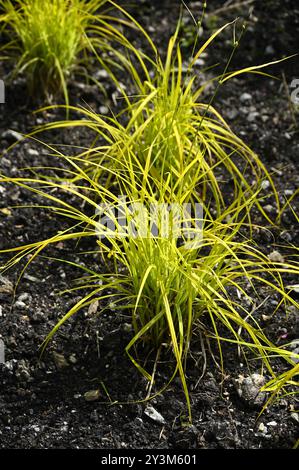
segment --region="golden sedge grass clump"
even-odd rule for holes
[[[278,355],[293,366],[292,353],[283,348],[276,347],[265,335],[255,317],[255,310],[245,305],[244,298],[252,305],[252,298],[248,291],[250,287],[254,290],[256,285],[262,285],[272,294],[277,293],[281,298],[281,304],[297,304],[284,287],[281,276],[285,273],[299,274],[298,263],[273,263],[248,239],[240,238],[240,231],[244,226],[243,207],[239,204],[232,210],[223,212],[222,218],[212,219],[204,212],[197,220],[190,216],[182,215],[181,224],[190,228],[178,237],[174,230],[166,230],[161,219],[155,219],[156,232],[153,236],[144,218],[140,216],[140,208],[161,203],[155,197],[140,190],[131,180],[127,181],[126,199],[122,206],[126,221],[125,227],[115,215],[119,209],[119,197],[98,182],[92,180],[82,169],[80,159],[61,156],[70,166],[70,182],[75,175],[78,180],[76,184],[49,180],[42,175],[31,178],[14,178],[1,176],[0,183],[12,183],[35,193],[49,201],[40,207],[49,207],[52,213],[65,216],[73,222],[67,230],[58,233],[47,240],[8,250],[17,253],[1,268],[3,272],[23,260],[25,264],[24,269],[51,244],[86,237],[94,237],[101,253],[107,259],[113,260],[113,269],[103,274],[87,270],[89,275],[82,278],[82,284],[71,291],[84,289],[88,291],[57,323],[43,344],[43,349],[68,319],[97,300],[101,303],[108,298],[113,299],[115,313],[130,311],[134,334],[126,349],[133,362],[150,382],[154,378],[133,356],[131,349],[140,341],[159,351],[161,347],[168,348],[175,356],[175,366],[170,381],[179,373],[187,402],[189,416],[191,420],[191,408],[185,372],[186,362],[194,329],[198,329],[203,338],[213,338],[219,346],[220,366],[223,368],[222,341],[229,341],[238,345],[246,359],[248,350],[265,366],[271,376],[275,378],[271,363],[271,355]],[[78,197],[84,204],[84,211],[66,202],[65,194]],[[227,335],[219,334],[220,324],[227,329]],[[113,221],[113,229],[106,226],[107,219]],[[252,206],[254,198],[247,197],[247,204]],[[135,207],[135,212],[130,210],[128,206]],[[237,291],[243,301],[238,301]],[[230,223],[225,222],[229,215]]]
[[[212,104],[219,86],[231,78],[243,73],[263,73],[258,70],[266,65],[245,68],[228,74],[228,63],[222,74],[199,86],[197,82],[198,74],[194,67],[197,60],[216,37],[226,28],[233,25],[229,23],[218,30],[203,44],[190,60],[188,67],[184,64],[179,39],[179,26],[169,42],[165,62],[160,56],[153,42],[149,40],[155,58],[151,59],[132,46],[126,55],[117,54],[117,58],[122,61],[123,68],[127,70],[134,84],[136,92],[135,96],[128,95],[115,75],[111,70],[110,75],[118,88],[120,96],[127,106],[115,117],[103,117],[89,109],[68,107],[68,111],[75,111],[83,116],[79,119],[50,123],[39,128],[36,132],[64,127],[84,126],[93,130],[101,144],[95,144],[79,156],[86,162],[85,167],[90,161],[90,174],[92,179],[106,179],[107,188],[111,181],[111,175],[105,173],[107,168],[112,166],[116,174],[116,181],[121,185],[119,175],[130,175],[143,190],[152,194],[159,194],[161,186],[168,189],[163,192],[168,202],[174,195],[183,203],[198,198],[207,209],[212,207],[217,217],[240,197],[256,194],[264,178],[270,182],[272,193],[280,214],[280,202],[273,180],[260,158],[232,131],[228,124]],[[216,81],[218,85],[208,103],[201,102],[202,94],[211,81]],[[269,216],[263,209],[257,197],[255,204],[268,222],[272,222]],[[226,182],[231,180],[231,194],[225,189]],[[146,33],[137,22],[135,24],[147,38]],[[238,42],[234,41],[233,50],[237,47]],[[130,58],[129,52],[133,52],[133,59]],[[100,63],[104,66],[102,59],[98,57]],[[112,181],[115,187],[115,176]]]

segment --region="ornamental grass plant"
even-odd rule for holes
[[[1,253],[12,253],[11,259],[0,268],[2,273],[23,263],[19,281],[26,268],[51,245],[70,240],[94,239],[93,252],[97,246],[99,266],[103,258],[107,268],[104,273],[81,267],[85,274],[80,285],[70,291],[83,291],[82,297],[57,323],[42,345],[42,351],[68,319],[94,302],[99,301],[101,315],[107,297],[113,299],[115,316],[122,311],[130,315],[133,332],[126,350],[134,364],[153,386],[156,364],[152,372],[138,360],[135,353],[138,344],[142,343],[158,352],[163,348],[174,356],[173,369],[164,388],[178,375],[185,395],[189,418],[191,422],[191,406],[186,375],[186,366],[195,329],[200,333],[202,351],[205,356],[206,340],[214,339],[218,350],[219,369],[224,369],[223,342],[237,345],[246,361],[254,358],[274,381],[277,377],[272,365],[272,356],[278,356],[293,368],[295,363],[291,352],[272,343],[262,330],[254,306],[254,300],[261,288],[280,298],[279,308],[289,305],[299,306],[284,285],[284,274],[299,274],[297,261],[272,262],[258,247],[252,238],[251,210],[255,205],[271,223],[261,204],[260,187],[264,178],[268,178],[278,205],[279,198],[270,174],[255,153],[235,135],[210,101],[206,104],[200,101],[206,85],[197,86],[193,66],[202,53],[227,25],[215,32],[193,56],[185,72],[178,36],[179,28],[170,40],[165,61],[159,56],[153,43],[137,22],[133,21],[134,26],[140,29],[156,55],[153,60],[130,45],[122,59],[122,65],[128,72],[136,88],[135,96],[127,94],[114,73],[110,74],[124,100],[124,109],[116,116],[104,117],[89,109],[67,106],[66,110],[80,112],[83,118],[50,123],[35,131],[86,126],[96,132],[96,142],[91,147],[72,156],[67,156],[55,146],[45,144],[52,158],[58,159],[60,164],[52,167],[55,177],[48,176],[49,168],[31,168],[32,176],[0,175],[0,184],[17,186],[36,194],[41,200],[39,207],[50,211],[53,217],[62,216],[69,220],[69,227],[42,241],[8,249]],[[219,84],[242,73],[259,71],[262,65],[228,73],[228,65],[217,79]],[[225,193],[221,178],[230,179],[231,195]],[[101,66],[103,61],[93,48]],[[79,204],[70,202],[74,196]],[[114,49],[115,59],[120,54]]]
[[[254,308],[250,308],[257,285],[265,287],[270,293],[279,295],[283,304],[298,305],[285,288],[282,279],[284,273],[298,275],[298,263],[273,263],[248,239],[239,234],[245,224],[242,214],[244,208],[239,201],[235,208],[223,213],[222,218],[212,219],[204,212],[196,220],[189,215],[181,218],[181,226],[190,227],[177,238],[177,232],[172,229],[166,231],[164,218],[154,218],[156,230],[154,236],[147,232],[149,226],[140,215],[141,208],[162,202],[144,192],[139,192],[129,176],[126,192],[121,199],[100,183],[92,180],[81,168],[82,162],[77,159],[61,156],[70,166],[69,175],[78,177],[77,183],[66,184],[66,180],[60,182],[48,180],[43,175],[30,178],[0,176],[0,183],[17,185],[37,194],[48,202],[40,206],[71,220],[70,227],[46,240],[5,251],[17,253],[2,268],[2,273],[23,261],[23,270],[51,244],[86,237],[94,237],[99,248],[99,263],[101,256],[110,261],[110,270],[104,273],[91,272],[82,278],[84,283],[71,291],[84,289],[88,293],[59,320],[42,345],[43,350],[57,331],[73,315],[97,300],[101,303],[107,298],[107,291],[117,307],[115,311],[130,313],[134,334],[126,349],[132,361],[150,382],[153,378],[150,371],[144,369],[134,356],[132,348],[141,342],[157,350],[163,347],[169,349],[175,359],[174,369],[169,382],[179,373],[187,402],[189,416],[191,420],[191,408],[185,371],[186,361],[195,328],[199,329],[203,338],[213,338],[218,346],[220,367],[223,367],[222,343],[228,341],[239,346],[246,359],[248,350],[262,363],[272,378],[276,377],[271,365],[271,357],[276,354],[294,366],[291,352],[275,346],[265,335],[255,317]],[[65,194],[75,196],[84,202],[84,211],[66,202]],[[114,215],[119,209],[119,200],[124,201],[121,206],[125,225]],[[219,333],[220,324],[226,328],[227,336]],[[253,205],[255,198],[248,197],[246,204]],[[113,228],[107,228],[107,220],[113,221]],[[226,222],[228,215],[231,222]]]
[[[67,127],[87,127],[95,132],[95,144],[79,155],[85,162],[84,169],[90,163],[90,175],[93,180],[106,180],[108,188],[111,181],[111,175],[105,173],[107,167],[113,167],[116,175],[112,180],[114,187],[117,182],[121,184],[121,175],[132,172],[136,183],[147,192],[159,194],[162,186],[168,189],[164,192],[167,202],[174,196],[184,203],[199,198],[207,210],[211,207],[218,217],[239,197],[257,194],[264,180],[269,181],[272,195],[276,202],[278,214],[280,211],[280,204],[278,194],[271,176],[261,159],[232,130],[216,108],[213,103],[219,87],[230,79],[244,73],[261,73],[260,69],[273,63],[250,67],[233,72],[228,72],[230,60],[220,75],[199,84],[198,79],[201,74],[193,67],[201,55],[223,30],[230,27],[235,28],[234,23],[228,23],[214,33],[193,55],[188,64],[183,60],[179,37],[179,23],[175,33],[169,42],[165,60],[160,56],[152,40],[150,45],[154,58],[147,56],[132,46],[126,57],[122,57],[122,66],[127,70],[135,89],[133,96],[128,94],[114,73],[110,72],[119,92],[119,97],[124,103],[124,107],[119,114],[108,117],[102,116],[92,110],[81,107],[67,107],[69,112],[73,111],[81,118],[49,123],[38,128],[36,132]],[[207,103],[202,101],[203,94],[211,83],[217,83]],[[256,197],[255,204],[268,222],[273,222]],[[240,41],[235,39],[232,48],[232,56]],[[146,38],[146,33],[137,22],[137,27]],[[103,65],[102,60],[98,56],[99,62]],[[229,182],[230,191],[226,190]]]

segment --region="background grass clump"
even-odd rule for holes
[[[0,23],[1,31],[7,36],[7,41],[2,49],[7,58],[14,60],[14,76],[19,73],[24,73],[27,79],[30,95],[35,98],[39,95],[48,98],[53,95],[56,97],[63,92],[66,103],[68,103],[67,83],[72,73],[76,70],[88,76],[88,66],[91,59],[90,52],[96,50],[101,55],[112,47],[112,40],[120,43],[124,40],[120,26],[127,22],[123,19],[109,14],[115,3],[108,0],[18,0],[14,2],[10,0],[0,0]]]
[[[165,200],[170,201],[174,194],[182,203],[199,199],[208,211],[212,209],[219,217],[222,211],[236,204],[236,199],[241,198],[240,205],[244,202],[243,195],[256,195],[264,179],[268,179],[279,212],[280,204],[278,195],[271,176],[259,156],[241,139],[236,135],[213,104],[214,99],[221,83],[240,74],[253,72],[258,73],[260,68],[267,65],[252,67],[229,73],[227,64],[222,74],[199,85],[198,73],[194,68],[194,63],[223,30],[234,25],[229,23],[219,29],[201,46],[194,53],[187,66],[182,54],[179,36],[179,26],[169,41],[165,61],[159,54],[153,42],[149,39],[154,58],[141,53],[132,45],[127,50],[127,54],[122,57],[122,66],[127,70],[134,87],[133,95],[127,93],[113,72],[110,77],[114,80],[125,107],[118,114],[111,117],[103,117],[89,109],[68,107],[68,111],[74,111],[82,116],[80,119],[50,123],[41,127],[38,131],[67,127],[84,126],[94,131],[101,145],[95,144],[79,156],[90,166],[91,179],[106,180],[108,188],[111,182],[121,184],[122,174],[129,175],[145,192],[159,194],[162,187]],[[212,80],[218,83],[206,103],[203,99],[203,95]],[[259,199],[255,196],[255,204],[268,222],[272,222],[260,203]],[[112,176],[106,173],[106,168],[112,166],[116,172]],[[146,37],[146,32],[136,23]],[[233,44],[233,52],[237,46]],[[230,190],[226,188],[230,182]]]
[[[53,167],[56,178],[45,176],[49,169],[32,169],[32,177],[12,177],[0,174],[0,183],[17,185],[34,193],[48,201],[46,206],[55,214],[70,219],[70,227],[46,240],[7,250],[16,253],[2,268],[3,273],[23,260],[24,264],[21,274],[49,245],[72,239],[95,238],[98,246],[99,264],[102,256],[107,263],[106,273],[85,271],[89,274],[79,288],[88,291],[57,323],[44,342],[43,349],[68,319],[97,300],[101,304],[107,297],[107,289],[114,292],[108,296],[116,300],[117,310],[129,312],[134,332],[126,350],[132,361],[152,384],[153,373],[137,360],[132,350],[141,342],[158,351],[164,346],[174,357],[174,367],[168,383],[178,374],[185,394],[190,420],[191,407],[186,376],[186,364],[195,328],[199,331],[204,354],[206,339],[213,338],[218,346],[220,369],[224,369],[223,341],[238,345],[247,362],[248,351],[266,368],[273,381],[278,380],[272,367],[272,356],[279,356],[294,370],[295,364],[290,351],[276,346],[265,335],[255,315],[253,297],[261,286],[280,297],[279,306],[289,304],[298,305],[284,285],[283,274],[298,275],[298,262],[273,262],[259,250],[252,239],[251,209],[255,204],[270,222],[260,203],[259,189],[263,178],[267,178],[278,203],[278,194],[267,170],[259,158],[232,131],[212,104],[214,94],[208,103],[201,102],[204,86],[196,86],[196,75],[191,71],[195,61],[228,24],[216,31],[194,54],[185,74],[177,30],[170,40],[164,62],[148,37],[156,58],[150,59],[126,41],[128,55],[122,56],[122,65],[129,73],[136,92],[133,97],[126,92],[114,74],[110,75],[123,96],[125,107],[118,115],[105,118],[90,110],[66,106],[67,111],[79,111],[84,118],[50,123],[37,131],[66,127],[85,126],[94,130],[101,143],[69,157],[47,144],[47,149],[63,162],[63,171]],[[182,223],[191,226],[196,240],[186,234],[178,236],[172,229],[166,233],[163,218],[157,224],[157,234],[153,237],[149,226],[144,233],[144,219],[129,211],[129,207],[137,207],[137,212],[152,205],[181,205],[189,202],[192,209],[198,204],[203,208],[199,228],[193,215],[184,215]],[[133,223],[134,233],[126,232],[114,215],[121,199],[128,201],[123,205],[124,215]],[[265,65],[228,73],[227,67],[217,79],[219,84],[242,73],[256,71]],[[113,214],[114,229],[109,232],[99,218],[100,214],[110,218]],[[231,179],[232,195],[227,199],[220,177]],[[74,195],[80,202],[75,208],[65,196]],[[97,54],[99,64],[104,65],[101,57]],[[250,185],[253,175],[257,184]],[[248,169],[251,175],[249,180],[245,174]],[[121,54],[114,49],[115,58]],[[147,37],[141,26],[140,32]]]

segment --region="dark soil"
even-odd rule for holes
[[[38,347],[59,318],[80,298],[80,292],[59,296],[59,292],[71,287],[74,279],[83,273],[71,265],[40,257],[26,270],[14,298],[10,288],[4,289],[4,279],[0,277],[0,334],[5,344],[5,364],[0,365],[0,448],[73,448],[124,449],[149,448],[153,449],[242,448],[291,448],[298,437],[295,397],[286,397],[268,408],[257,422],[260,408],[245,400],[241,400],[236,390],[236,379],[251,372],[260,373],[258,363],[252,362],[249,371],[233,346],[224,346],[225,372],[224,378],[213,360],[208,358],[207,373],[195,388],[203,366],[198,335],[194,334],[193,354],[188,363],[187,372],[193,415],[193,427],[186,427],[186,404],[179,380],[175,380],[165,392],[149,402],[165,418],[165,424],[159,424],[144,413],[147,384],[125,354],[124,349],[131,337],[125,316],[114,311],[112,304],[100,317],[82,311],[58,333],[44,356],[39,360]],[[290,82],[298,76],[298,57],[268,69],[280,79],[284,73],[286,87],[281,80],[247,75],[233,80],[220,89],[214,104],[236,131],[260,156],[272,173],[279,190],[281,202],[298,188],[298,158],[299,154],[298,115],[289,100]],[[248,23],[248,28],[230,69],[266,62],[298,52],[299,10],[295,1],[257,1]],[[68,226],[66,221],[44,209],[15,208],[11,206],[42,203],[38,197],[22,189],[0,185],[0,250],[44,239]],[[28,98],[23,80],[19,79],[6,88],[6,105],[0,105],[0,152],[4,151],[13,141],[11,134],[2,134],[9,129],[26,133],[36,124],[64,117],[61,111],[33,114],[38,105]],[[167,39],[174,30],[179,13],[179,1],[159,1],[159,7],[149,1],[139,2],[138,12],[130,7],[164,50]],[[34,141],[25,141],[0,158],[0,172],[12,175],[24,174],[21,168],[54,164],[46,148]],[[264,228],[255,230],[256,240],[265,253],[275,250],[288,257],[289,245],[297,245],[299,229],[292,214],[286,211],[280,228],[267,227],[257,216],[256,224],[262,224]],[[298,310],[290,309],[288,317],[283,309],[263,326],[271,339],[279,344],[299,338]],[[77,246],[75,242],[56,245],[44,253],[49,257],[67,259],[98,270],[102,269],[98,255],[84,253],[95,248],[86,241]],[[107,84],[108,98],[104,97],[93,85],[82,85],[79,78],[70,83],[71,103],[87,104],[97,111],[101,105],[110,106],[112,86]],[[213,14],[224,4],[220,1],[208,1],[208,15],[204,23],[204,36],[211,34],[210,29],[238,16],[247,16],[250,5]],[[44,137],[55,144],[88,146],[94,136],[87,130],[56,131]],[[231,48],[231,33],[225,33],[209,50],[204,66],[220,63],[218,70],[222,70]],[[156,391],[167,379],[173,365],[165,352],[157,372]],[[279,300],[271,296],[258,314],[270,314]],[[101,392],[98,401],[86,401],[83,394],[97,388]],[[3,274],[15,287],[20,266]],[[192,19],[184,12],[185,34],[190,34]],[[187,2],[195,16],[199,16],[199,2]],[[62,368],[55,353],[60,353],[67,362]],[[278,362],[274,364],[275,370],[282,372],[284,366]],[[218,354],[216,344],[210,344],[216,359]],[[7,64],[0,69],[0,76],[8,71]],[[241,97],[246,91],[250,96],[245,100]],[[260,291],[260,301],[268,294]],[[294,209],[298,210],[298,201],[294,200]],[[265,204],[271,205],[271,199],[265,199]],[[185,54],[191,51],[186,43]],[[151,357],[147,368],[153,366]],[[2,262],[8,258],[2,254]],[[299,281],[290,279],[289,284]]]

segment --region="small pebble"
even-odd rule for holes
[[[230,120],[234,120],[238,115],[238,113],[237,109],[229,109],[227,112],[227,116]]]
[[[18,309],[22,309],[26,308],[26,304],[22,301],[18,300],[19,301],[16,301],[14,305],[16,309],[17,308]]]
[[[264,403],[266,397],[266,393],[259,390],[266,382],[265,378],[259,374],[255,373],[251,375],[246,377],[240,375],[236,383],[236,387],[238,395],[245,401],[246,401],[249,406],[262,406]]]
[[[246,93],[244,93],[240,96],[240,100],[242,103],[249,102],[252,100],[252,95],[248,93],[244,92]]]
[[[106,106],[100,106],[99,109],[100,114],[105,115],[109,114],[109,108]]]
[[[293,351],[299,348],[299,339],[294,339],[296,340],[291,341],[289,345],[289,349]]]
[[[36,432],[39,432],[40,431],[40,427],[36,425],[32,425],[32,429]]]
[[[67,367],[69,364],[68,362],[63,355],[54,351],[53,351],[52,355],[56,366],[59,370],[60,369]]]
[[[109,76],[108,72],[104,69],[101,69],[96,72],[95,77],[98,79],[104,79],[109,77]]]
[[[75,364],[77,363],[77,359],[75,355],[76,354],[73,354],[69,356],[69,361],[71,364]]]
[[[84,395],[85,400],[88,401],[95,401],[99,399],[100,397],[100,391],[98,388],[97,390],[93,390],[87,391]]]
[[[128,333],[132,332],[133,328],[133,326],[132,325],[128,323],[124,323],[123,328],[124,331]]]
[[[149,405],[145,408],[144,413],[146,415],[154,421],[159,423],[160,424],[165,424],[166,422],[163,416],[156,410],[150,405]]]
[[[291,419],[297,423],[299,424],[299,414],[296,412],[292,412],[290,415]]]
[[[275,207],[270,204],[269,204],[265,206],[264,205],[264,209],[266,212],[272,214],[270,213],[275,213],[276,211]]]
[[[262,423],[259,424],[258,431],[262,433],[266,433],[267,431],[267,427],[263,424],[265,423],[260,422]]]
[[[31,156],[39,156],[39,152],[35,149],[30,148],[28,149],[27,150],[27,154]]]
[[[99,420],[98,413],[97,415],[97,410],[93,410],[90,414],[90,420],[95,423],[97,423]]]
[[[284,194],[287,196],[292,196],[294,194],[294,190],[290,189],[286,189],[285,191],[284,189]]]
[[[268,257],[270,261],[280,263],[284,263],[284,259],[282,255],[276,250],[274,250],[274,251],[270,253]]]
[[[273,56],[275,53],[275,51],[272,45],[271,44],[269,45],[265,48],[265,54],[269,56]]]
[[[23,302],[25,302],[31,298],[30,294],[28,293],[24,293],[22,294],[18,297],[18,301]]]
[[[0,294],[12,294],[14,290],[13,283],[6,278],[0,275]]]
[[[276,427],[277,426],[277,422],[275,421],[271,421],[266,424],[269,426]]]
[[[89,305],[88,311],[88,315],[91,316],[97,313],[99,305],[99,301],[97,300],[93,302]]]
[[[37,278],[26,273],[25,273],[23,277],[24,279],[29,281],[32,282],[39,282],[41,281]]]
[[[268,180],[264,180],[263,182],[262,180],[261,187],[263,190],[267,190],[270,186],[270,182]]]
[[[280,233],[279,237],[283,240],[290,243],[293,239],[293,237],[291,233],[286,231],[284,231]]]
[[[252,112],[248,114],[247,118],[248,122],[254,122],[259,115],[259,113],[257,112]]]
[[[294,284],[296,285],[291,285],[285,286],[293,292],[297,294],[299,294],[299,284]]]
[[[195,60],[194,65],[200,67],[205,65],[205,61],[201,58],[199,58]]]
[[[15,141],[19,141],[23,139],[24,138],[23,135],[16,131],[9,129],[2,133],[2,138],[7,140],[11,142]]]
[[[298,364],[299,362],[299,347],[298,347],[294,349],[293,352],[294,355],[291,356],[291,361],[292,359],[294,363]]]

